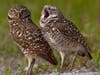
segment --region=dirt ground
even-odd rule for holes
[[[85,72],[81,73],[77,72],[74,72],[70,73],[57,73],[45,74],[38,74],[41,75],[100,75],[100,72]]]

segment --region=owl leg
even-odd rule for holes
[[[76,59],[78,52],[79,51],[75,52],[74,57],[73,55],[72,61],[70,65],[70,69],[71,71],[73,67],[76,60]]]
[[[26,70],[26,75],[34,75],[32,73],[32,69],[35,62],[35,59],[28,59],[28,67],[26,68],[27,72]]]
[[[63,66],[65,57],[65,53],[61,51],[58,53],[60,53],[61,59],[61,63],[60,70],[62,71]]]

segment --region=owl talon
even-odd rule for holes
[[[24,71],[28,71],[29,67],[25,67],[24,70]]]

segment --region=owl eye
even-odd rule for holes
[[[31,15],[27,12],[22,12],[21,18],[26,18],[30,16]]]

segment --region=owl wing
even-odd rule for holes
[[[53,28],[57,28],[58,31],[66,37],[77,42],[78,43],[83,45],[84,47],[85,48],[89,50],[91,49],[88,47],[84,37],[83,36],[78,29],[71,21],[67,20],[66,20],[62,22],[54,22],[53,26],[55,27]]]
[[[39,48],[37,52],[38,56],[42,57],[43,58],[49,62],[54,65],[57,65],[58,63],[56,58],[53,53],[53,51],[47,42],[44,38],[40,29],[39,28],[36,32],[35,36],[40,38],[35,42],[38,44]]]

